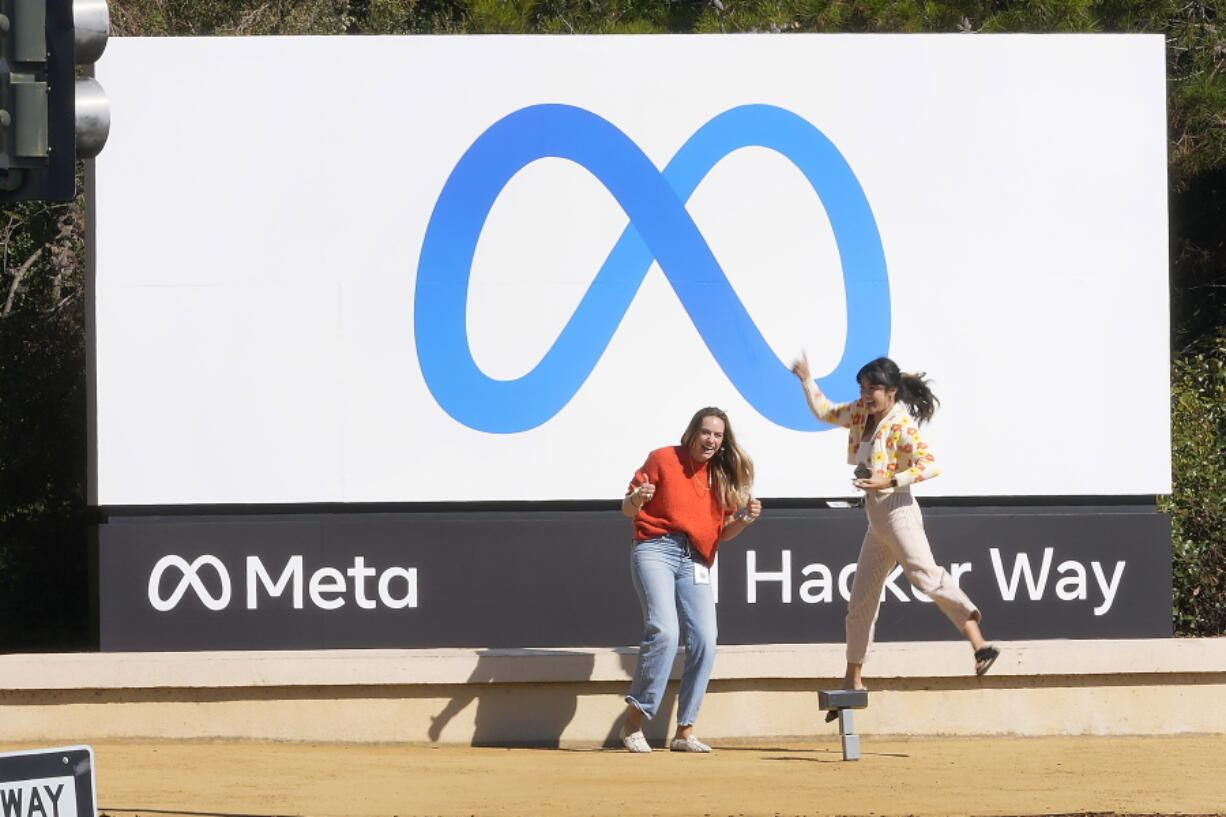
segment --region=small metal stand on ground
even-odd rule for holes
[[[860,740],[854,728],[853,710],[868,708],[868,690],[824,690],[819,692],[819,707],[825,711],[837,711],[844,761],[856,760],[860,759]]]

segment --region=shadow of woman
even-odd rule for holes
[[[521,746],[558,748],[563,733],[574,717],[578,706],[578,687],[568,688],[566,684],[547,684],[527,686],[517,683],[514,690],[508,684],[522,681],[522,671],[516,669],[517,659],[527,655],[540,655],[558,663],[561,676],[578,681],[590,679],[595,663],[594,654],[576,651],[518,649],[514,650],[479,650],[477,663],[462,691],[451,699],[437,715],[431,717],[428,735],[431,742],[438,742],[450,722],[475,700],[477,704],[471,746]]]

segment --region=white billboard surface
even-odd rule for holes
[[[944,473],[918,490],[931,496],[1147,495],[1170,491],[1165,99],[1161,36],[743,36],[114,39],[96,70],[114,106],[111,140],[96,162],[96,500],[101,505],[614,499],[651,448],[675,443],[696,408],[720,405],[757,465],[760,497],[836,497],[850,494],[844,431],[814,424],[787,364],[803,349],[828,393],[854,399],[856,369],[879,353],[930,376],[942,406],[926,432]]]

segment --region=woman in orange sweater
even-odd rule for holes
[[[631,556],[632,577],[641,605],[645,628],[622,731],[622,741],[629,751],[639,753],[652,751],[641,729],[642,719],[657,714],[681,638],[685,638],[686,656],[680,691],[677,730],[669,748],[674,751],[709,752],[711,748],[694,737],[694,724],[704,696],[715,657],[716,617],[709,572],[719,543],[736,537],[761,514],[761,503],[750,495],[753,477],[753,462],[737,444],[725,412],[710,406],[694,414],[678,445],[654,450],[634,476],[622,505],[623,514],[634,519],[634,545]]]

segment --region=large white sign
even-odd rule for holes
[[[1144,495],[1170,491],[1164,47],[1160,36],[760,36],[114,39],[97,72],[113,103],[113,133],[96,166],[96,501],[99,505],[588,499],[617,497],[650,448],[675,443],[696,408],[721,405],[758,468],[757,494],[766,498],[849,495],[844,433],[815,423],[787,364],[804,349],[821,384],[833,397],[855,398],[857,368],[880,353],[930,375],[942,406],[926,432],[944,473],[919,489],[930,495]]]

